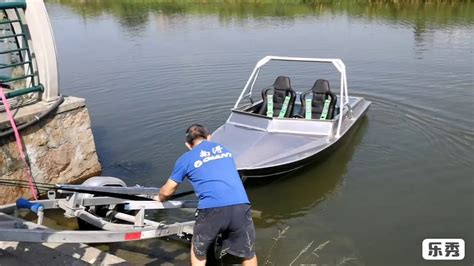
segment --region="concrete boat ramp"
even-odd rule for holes
[[[9,265],[78,265],[132,265],[125,260],[114,255],[102,251],[98,249],[84,244],[76,243],[34,243],[5,241],[0,241],[0,266]],[[5,227],[9,227],[13,223],[23,224],[30,223],[18,218],[2,213],[0,213],[0,228]],[[41,227],[46,229],[47,227],[31,223],[36,227]]]
[[[6,242],[0,242],[0,265],[48,265],[52,266],[57,265],[72,265],[76,266],[89,265],[132,265],[123,259],[105,252],[103,252],[96,248],[83,244],[78,244],[40,243]]]

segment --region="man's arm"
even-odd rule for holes
[[[176,182],[170,179],[168,179],[166,183],[160,188],[159,194],[154,197],[153,199],[161,202],[168,200],[174,193],[177,189],[179,184]]]

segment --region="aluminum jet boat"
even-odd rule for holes
[[[371,103],[361,97],[349,96],[347,82],[345,64],[339,59],[311,58],[268,56],[260,60],[256,65],[224,125],[220,126],[213,134],[213,140],[224,145],[232,152],[238,169],[243,179],[281,175],[300,168],[329,152],[366,113]],[[263,89],[259,99],[253,99],[252,93],[262,67],[271,61],[304,62],[332,64],[340,74],[339,91],[337,95],[332,91],[328,80],[318,77],[313,84],[307,84],[311,89],[304,91],[296,91],[292,88],[290,77],[284,76],[278,76],[272,86]]]

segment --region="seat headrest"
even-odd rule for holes
[[[323,93],[330,92],[330,88],[329,81],[324,79],[318,79],[314,84],[311,90],[314,93]]]
[[[274,89],[279,90],[284,90],[291,89],[291,87],[290,78],[285,76],[278,76],[275,81],[273,85]]]

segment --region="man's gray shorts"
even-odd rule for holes
[[[192,240],[194,251],[197,257],[205,257],[209,248],[220,234],[222,235],[222,253],[227,253],[242,258],[249,259],[255,257],[255,231],[249,204],[240,204],[231,206],[203,209],[196,210],[196,221],[194,227],[193,239]]]

